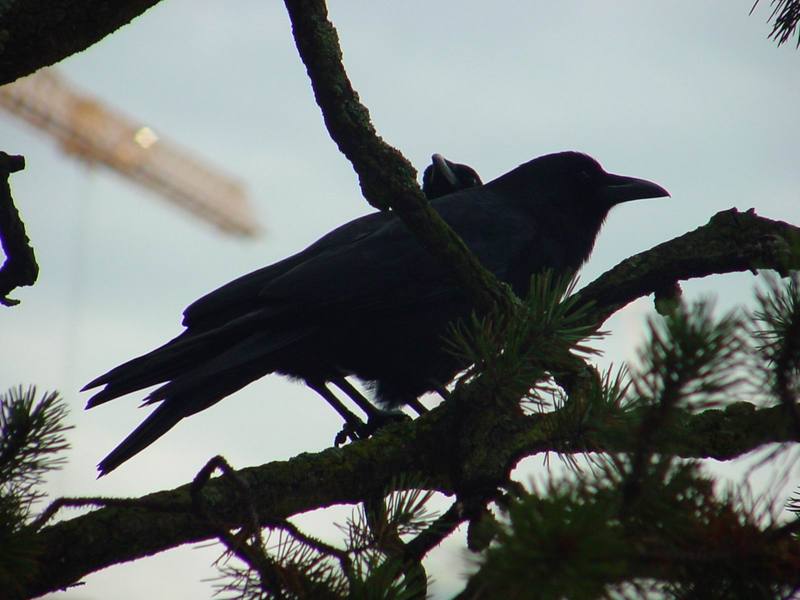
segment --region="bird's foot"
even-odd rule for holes
[[[366,430],[367,436],[374,434],[378,430],[387,425],[395,423],[403,422],[411,418],[400,410],[377,410],[369,416],[366,426]]]
[[[346,421],[341,431],[338,432],[334,440],[335,447],[338,447],[350,441],[354,442],[363,438],[363,433],[367,425],[361,420],[356,418],[354,421]]]
[[[336,436],[334,442],[337,447],[349,441],[355,441],[368,438],[380,429],[387,425],[394,423],[402,422],[411,418],[400,411],[376,410],[370,414],[367,422],[365,423],[359,419],[346,422],[342,429]]]

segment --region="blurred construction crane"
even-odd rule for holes
[[[76,90],[51,69],[45,69],[0,88],[0,106],[55,138],[66,152],[91,164],[103,164],[132,180],[153,190],[204,220],[231,234],[249,236],[257,235],[259,227],[240,182],[193,157],[185,150],[161,138],[149,127],[138,124],[88,95]]]

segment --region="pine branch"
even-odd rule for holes
[[[773,23],[773,28],[768,37],[777,42],[778,47],[788,41],[798,29],[800,22],[800,1],[796,0],[771,0],[770,4],[773,8],[768,21]],[[759,3],[759,0],[755,0],[750,12],[751,15]],[[800,34],[798,34],[797,48],[800,48]]]
[[[393,426],[381,436],[349,446],[237,471],[247,482],[257,503],[258,514],[271,521],[316,508],[338,504],[358,503],[361,498],[381,493],[396,475],[425,473],[429,487],[450,495],[454,492],[447,465],[439,462],[451,429],[443,407],[438,407],[425,419]],[[195,515],[192,509],[187,485],[172,490],[154,493],[142,498],[147,504],[170,507],[169,511],[140,507],[109,507],[53,525],[42,530],[38,537],[45,551],[42,557],[43,570],[39,580],[28,588],[28,594],[33,595],[63,588],[90,573],[114,564],[139,558],[183,544],[216,537],[215,531]],[[705,411],[696,415],[680,412],[675,416],[675,439],[655,445],[655,451],[674,452],[679,456],[731,459],[769,442],[791,439],[782,408],[760,409],[742,402],[722,410]],[[497,433],[509,436],[502,446],[481,449],[497,460],[510,459],[514,461],[529,454],[562,448],[551,443],[543,432],[554,417],[539,415],[515,421],[514,427]],[[591,441],[584,440],[570,448],[571,452],[613,452],[632,451],[635,436],[621,438],[617,429],[595,432]],[[210,502],[219,518],[235,522],[240,513],[235,494],[217,480],[211,480],[207,487]]]
[[[784,286],[772,276],[766,277],[767,289],[756,294],[760,308],[754,314],[754,334],[759,344],[758,349],[765,363],[764,370],[766,375],[764,385],[767,389],[771,388],[786,410],[787,417],[792,420],[795,430],[800,437],[800,412],[797,405],[798,391],[800,387],[799,377],[800,371],[800,278],[797,273],[793,273],[788,285]]]
[[[69,447],[64,434],[70,427],[63,424],[67,410],[62,398],[56,392],[46,393],[39,399],[33,386],[26,390],[19,386],[0,396],[0,496],[17,498],[24,510],[22,514],[27,519],[30,506],[42,495],[36,488],[41,486],[47,473],[60,468],[64,461],[62,454]]]
[[[646,468],[642,500],[621,519],[618,508],[624,505],[624,474],[610,468],[595,478],[583,477],[576,481],[551,481],[535,494],[526,493],[509,507],[494,546],[486,553],[481,566],[458,599],[526,597],[528,590],[535,589],[539,598],[616,598],[617,584],[641,586],[642,597],[743,599],[788,597],[800,587],[800,542],[788,528],[775,526],[776,513],[733,494],[716,497],[713,479],[703,476],[698,466],[665,459],[669,466],[654,463]]]
[[[62,452],[68,448],[64,433],[71,428],[63,424],[67,408],[57,393],[48,393],[38,398],[34,387],[23,390],[20,386],[0,396],[0,589],[6,595],[18,594],[37,579],[40,566],[38,554],[41,550],[33,528],[28,522],[33,504],[44,496],[41,489],[46,474],[60,467],[63,461]]]
[[[712,317],[709,302],[699,302],[690,309],[681,308],[661,321],[649,321],[650,340],[639,353],[643,372],[633,377],[632,386],[638,406],[643,415],[639,423],[635,450],[632,455],[630,468],[623,486],[623,510],[627,511],[641,492],[644,474],[653,454],[653,444],[657,435],[668,437],[672,418],[678,406],[701,402],[704,407],[719,404],[720,398],[741,382],[736,370],[743,365],[744,343],[741,337],[742,321],[732,313],[715,322]]]
[[[569,444],[553,433],[564,430],[559,412],[524,416],[496,410],[498,403],[470,384],[454,390],[453,399],[416,421],[389,426],[373,439],[345,447],[238,471],[251,488],[261,519],[277,520],[325,505],[355,503],[382,493],[397,476],[423,477],[430,487],[448,495],[484,489],[491,491],[521,458],[541,452],[632,452],[636,443],[635,431],[625,435],[625,423],[602,423]],[[728,210],[715,216],[708,225],[622,263],[583,290],[582,298],[593,297],[596,314],[606,317],[639,295],[649,294],[663,277],[676,279],[741,270],[754,266],[785,270],[798,263],[792,244],[799,230],[786,224]],[[193,513],[187,486],[143,497],[144,501],[172,507],[170,512],[141,508],[110,507],[47,527],[37,535],[45,549],[41,578],[27,589],[30,595],[68,586],[87,574],[113,564],[146,556],[182,544],[214,537],[214,531]],[[782,407],[758,409],[750,403],[735,403],[722,410],[709,410],[694,414],[678,406],[672,416],[672,439],[656,441],[653,450],[685,457],[707,457],[726,461],[768,443],[795,439]],[[214,514],[234,522],[238,517],[235,496],[213,479],[207,486]]]

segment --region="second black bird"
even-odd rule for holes
[[[369,215],[343,226],[356,233],[336,236],[332,243],[317,243],[299,254],[239,278],[195,302],[184,313],[185,332],[159,348],[122,365],[91,382],[87,388],[105,385],[89,402],[88,407],[161,382],[144,403],[160,403],[154,412],[99,464],[99,470],[105,474],[150,444],[184,418],[206,408],[268,373],[277,372],[318,385],[352,374],[371,385],[380,404],[394,408],[446,383],[465,366],[443,348],[442,336],[450,322],[467,317],[473,308],[460,286],[433,260],[399,220],[390,213]],[[662,187],[645,180],[606,173],[593,158],[573,151],[539,157],[488,183],[433,200],[432,205],[485,266],[522,296],[527,290],[531,275],[546,269],[576,270],[588,257],[609,210],[621,202],[669,195]]]

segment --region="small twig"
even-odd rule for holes
[[[283,567],[271,559],[264,550],[264,543],[261,534],[261,526],[287,531],[293,538],[323,554],[334,557],[338,560],[345,575],[351,582],[354,576],[351,560],[346,552],[305,534],[293,524],[285,520],[259,520],[255,502],[248,484],[223,457],[218,455],[209,460],[197,474],[191,484],[190,493],[195,510],[215,528],[218,537],[230,552],[241,560],[257,573],[262,584],[267,587],[266,591],[273,593],[278,599],[283,597]],[[247,525],[238,536],[232,535],[225,525],[211,516],[205,503],[202,492],[215,470],[221,471],[224,477],[235,489],[246,506]],[[247,536],[253,538],[252,544],[246,541]]]
[[[279,599],[284,597],[282,589],[281,578],[278,567],[263,553],[263,540],[256,510],[249,496],[250,492],[249,487],[222,456],[218,455],[208,461],[195,477],[190,485],[190,493],[195,511],[211,525],[217,536],[231,554],[236,556],[257,573],[264,591],[273,594]],[[216,470],[221,471],[226,480],[234,487],[247,506],[248,526],[243,528],[240,539],[230,533],[227,527],[211,515],[205,502],[202,492]],[[246,538],[248,533],[255,538],[255,544],[248,544]]]
[[[405,545],[404,559],[408,561],[419,562],[434,548],[453,532],[460,525],[467,520],[462,502],[456,500],[446,512],[440,516],[423,531]]]
[[[792,389],[792,373],[795,369],[797,357],[800,356],[800,315],[795,312],[792,316],[791,323],[783,335],[783,339],[778,356],[775,357],[775,382],[778,396],[794,428],[795,434],[800,440],[800,413],[795,396]]]
[[[13,306],[19,304],[18,300],[8,298],[8,294],[17,287],[30,286],[34,284],[38,276],[38,266],[36,262],[34,252],[25,231],[25,227],[14,204],[8,180],[10,174],[24,169],[25,165],[24,157],[9,155],[4,152],[0,152],[0,244],[6,257],[5,261],[0,271],[0,304],[7,306]]]
[[[90,506],[98,508],[114,507],[123,508],[137,508],[168,513],[185,513],[187,506],[176,503],[166,503],[158,501],[149,501],[144,499],[130,498],[84,497],[61,497],[51,502],[45,510],[33,521],[29,525],[30,529],[37,530],[44,526],[58,511],[65,507],[80,508]]]
[[[377,549],[387,556],[400,561],[401,569],[407,581],[418,581],[421,585],[419,592],[419,598],[425,598],[427,594],[427,574],[422,563],[423,556],[415,557],[408,555],[407,546],[403,541],[396,526],[390,529],[384,495],[371,497],[363,502],[364,512]]]
[[[219,522],[212,518],[205,503],[202,491],[216,469],[221,471],[226,480],[232,485],[246,505],[247,511],[247,524],[244,529],[254,537],[259,545],[263,547],[263,541],[261,537],[261,528],[256,508],[251,499],[251,492],[247,483],[230,465],[223,456],[218,455],[211,458],[197,474],[191,484],[190,493],[195,510],[205,518],[227,533],[227,529]]]

